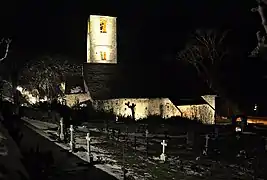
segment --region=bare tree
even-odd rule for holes
[[[72,63],[68,60],[67,59],[60,56],[56,57],[46,56],[39,58],[38,60],[29,62],[24,68],[21,73],[20,79],[20,83],[25,87],[30,90],[37,89],[39,93],[48,97],[51,98],[57,97],[58,95],[62,95],[65,93],[60,90],[60,84],[66,80],[66,76],[70,75],[74,75],[77,71],[82,70],[76,64]]]
[[[265,0],[256,0],[258,4],[259,5],[255,8],[252,8],[251,11],[254,12],[258,12],[261,18],[262,24],[264,28],[264,31],[258,31],[256,34],[258,42],[258,44],[255,49],[251,52],[250,57],[265,56],[266,54],[266,49],[267,45],[266,41],[267,29],[267,1]]]
[[[4,60],[4,58],[5,60],[7,56],[9,51],[10,45],[12,40],[10,39],[8,39],[2,38],[0,42],[0,46],[1,45],[5,44],[6,48],[5,46],[5,51],[3,56],[0,58],[0,62]]]
[[[197,30],[193,35],[189,42],[183,50],[178,53],[178,60],[182,60],[192,65],[196,70],[198,74],[211,90],[213,90],[215,93],[223,98],[228,99],[226,93],[225,89],[221,83],[221,68],[229,52],[228,48],[225,45],[225,41],[228,31],[223,31],[225,32],[220,33],[214,30]],[[234,103],[231,103],[235,110],[235,111],[239,111],[237,105],[234,105]]]
[[[178,60],[183,60],[194,66],[198,74],[207,84],[214,92],[219,93],[219,86],[218,82],[220,74],[220,67],[222,63],[228,52],[223,43],[226,36],[226,32],[219,34],[215,31],[211,30],[209,31],[205,31],[197,30],[193,35],[193,37],[183,50],[178,53]]]
[[[0,46],[5,46],[4,49],[4,53],[2,57],[0,58],[0,62],[1,62],[6,59],[9,52],[10,45],[12,41],[13,40],[9,39],[2,38],[0,42]],[[2,102],[2,96],[3,90],[4,86],[3,88],[4,83],[2,77],[0,77],[0,82],[1,80],[0,84],[1,98],[0,102]]]

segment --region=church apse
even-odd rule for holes
[[[101,63],[116,64],[117,62],[117,48],[116,21],[116,17],[105,16],[91,15],[89,18],[88,22],[87,39],[87,63]]]

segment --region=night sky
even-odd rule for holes
[[[230,29],[231,47],[235,49],[237,55],[235,59],[239,59],[239,61],[247,61],[247,56],[257,44],[255,33],[261,28],[261,23],[259,15],[249,10],[257,5],[254,0],[247,1],[219,0],[178,0],[145,1],[137,0],[133,1],[105,0],[100,1],[58,0],[9,0],[1,3],[0,20],[1,24],[0,35],[6,37],[11,37],[13,40],[12,48],[9,57],[17,60],[14,61],[24,62],[45,54],[62,54],[74,58],[78,62],[84,62],[86,59],[86,26],[87,20],[90,14],[117,16],[118,34],[118,62],[128,64],[132,63],[145,64],[149,64],[152,70],[154,65],[175,61],[175,55],[184,46],[189,33],[198,28]],[[233,72],[239,78],[241,73],[240,68],[235,69],[235,67],[226,69]],[[179,69],[163,73],[170,73],[173,77],[177,76],[177,71],[182,72]],[[176,80],[171,78],[170,83]]]
[[[14,42],[13,47],[14,53],[19,51],[26,56],[33,56],[46,53],[62,53],[73,57],[80,61],[85,60],[86,50],[86,21],[90,14],[114,15],[118,17],[118,50],[119,56],[118,60],[122,62],[131,62],[135,61],[146,62],[155,62],[171,58],[184,44],[188,33],[198,27],[224,28],[231,29],[236,38],[235,43],[242,46],[242,53],[248,53],[256,44],[255,33],[260,26],[260,19],[256,13],[251,13],[250,9],[256,4],[253,0],[241,2],[230,0],[223,0],[219,1],[205,0],[200,1],[194,0],[189,1],[185,0],[174,1],[169,0],[159,1],[149,3],[140,0],[132,1],[104,1],[52,0],[25,0],[21,1],[9,0],[1,3],[1,28],[0,32],[2,36],[10,36]]]

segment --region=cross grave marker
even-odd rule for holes
[[[167,144],[164,139],[161,143],[162,147],[163,145],[162,154],[160,156],[160,160],[164,161],[165,162],[166,161],[165,148],[167,145]]]
[[[73,125],[70,125],[70,151],[72,152],[74,148],[74,141],[73,132],[74,130]]]
[[[60,121],[60,133],[59,137],[60,135],[60,140],[63,141],[64,139],[64,126],[63,119],[61,116]]]

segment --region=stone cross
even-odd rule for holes
[[[162,154],[160,156],[160,160],[165,161],[166,159],[165,150],[165,146],[167,146],[167,144],[164,139],[161,143],[162,147],[163,145]]]
[[[115,119],[116,121],[117,123],[118,121],[118,117],[117,115]]]
[[[145,138],[146,142],[146,157],[148,157],[148,136],[149,132],[147,128],[145,132],[145,136],[146,140]]]
[[[62,140],[63,142],[64,138],[64,126],[63,119],[61,116],[60,121],[60,140]]]
[[[187,144],[190,145],[194,145],[195,132],[193,131],[188,131],[187,134]]]
[[[90,133],[87,133],[86,139],[87,143],[87,155],[88,161],[90,164],[91,158],[90,160],[91,154],[91,149],[90,145],[91,141]]]
[[[205,144],[205,148],[203,152],[203,155],[207,155],[208,150],[208,146],[209,140],[210,138],[208,134],[206,134],[205,139],[206,139]]]
[[[149,132],[147,128],[145,132],[146,138],[148,138],[148,137]]]
[[[217,139],[219,135],[219,131],[218,127],[215,127],[215,136]]]
[[[73,131],[74,131],[73,125],[70,125],[70,151],[73,151],[74,145]]]

